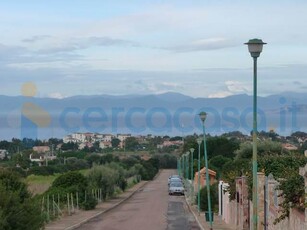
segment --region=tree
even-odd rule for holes
[[[117,148],[119,146],[120,142],[121,141],[117,138],[113,138],[111,141],[112,146],[113,148]]]
[[[170,141],[182,141],[182,137],[178,136],[177,136],[170,138]]]
[[[91,167],[92,166],[95,164],[100,164],[101,162],[101,156],[97,154],[88,154],[85,158],[85,159]]]
[[[257,152],[258,156],[273,155],[277,155],[286,154],[290,153],[287,150],[283,149],[281,143],[272,141],[270,140],[267,140],[263,141],[258,141],[257,144]],[[240,148],[235,151],[236,157],[236,159],[244,158],[245,159],[251,159],[252,157],[252,142],[245,142],[241,144],[240,143]]]
[[[61,148],[63,151],[72,150],[77,150],[79,146],[78,145],[77,143],[69,142],[67,143],[63,143],[61,147]]]
[[[132,151],[136,150],[136,149],[139,144],[136,138],[134,137],[129,137],[125,139],[125,149],[129,151]]]
[[[225,137],[215,136],[217,137],[208,137],[207,140],[207,145],[208,159],[218,155],[221,155],[228,158],[233,158],[234,156],[234,151],[238,149],[239,147],[239,142],[234,139],[228,139]]]
[[[90,188],[97,189],[99,188],[102,189],[102,196],[105,201],[107,197],[108,197],[112,196],[114,192],[114,187],[119,177],[119,173],[115,170],[108,167],[104,165],[99,165],[101,166],[94,166],[94,167],[90,169],[87,179],[89,183]]]
[[[218,184],[216,183],[210,186],[210,199],[212,207],[212,212],[213,212],[217,209],[218,201]],[[200,206],[201,210],[206,211],[208,211],[208,203],[207,192],[207,188],[205,185],[200,191]],[[196,196],[196,204],[198,201],[197,202],[198,196]]]
[[[0,173],[0,229],[7,230],[38,230],[42,228],[44,224],[44,219],[41,213],[41,208],[40,204],[37,199],[31,197],[27,189],[26,185],[22,182],[20,177],[16,174],[10,171],[5,170],[1,170]]]
[[[230,158],[225,157],[221,155],[218,155],[213,157],[209,160],[209,168],[218,172],[219,175],[222,170],[224,165],[229,162],[232,161]]]

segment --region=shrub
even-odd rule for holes
[[[42,228],[44,224],[44,219],[41,213],[41,209],[40,204],[37,199],[31,197],[27,190],[26,185],[22,182],[20,177],[16,174],[9,171],[4,170],[0,170],[0,229],[9,230],[38,230]]]
[[[93,195],[89,194],[90,195],[87,195],[86,199],[85,199],[80,203],[80,207],[84,209],[85,210],[90,210],[95,209],[96,206],[98,202],[97,201]]]
[[[218,203],[218,184],[216,183],[210,186],[211,210],[214,211],[216,210]],[[205,185],[200,191],[200,206],[201,210],[206,211],[208,211],[208,203],[207,192],[207,188]],[[196,204],[198,201],[198,196],[196,196]]]

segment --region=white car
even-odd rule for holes
[[[180,195],[184,195],[184,188],[182,183],[180,182],[172,182],[171,184],[170,182],[168,193],[169,191],[169,195],[173,195],[177,194]]]
[[[173,175],[169,177],[168,180],[168,185],[172,182],[182,182],[182,181],[179,175]]]

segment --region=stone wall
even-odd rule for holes
[[[279,183],[272,174],[267,177],[262,173],[258,173],[258,229],[277,230],[307,230],[307,208],[304,213],[291,208],[289,217],[274,225],[275,220],[280,216],[281,207],[278,205],[284,200],[280,197],[281,191],[276,190]],[[253,213],[253,205],[252,201],[248,200],[248,189],[245,176],[236,179],[236,199],[230,202],[229,193],[224,191],[227,187],[227,183],[220,182],[219,191],[220,201],[219,207],[220,209],[219,214],[226,223],[234,226],[238,229],[246,230],[251,229]],[[307,194],[307,163],[304,168],[300,168],[300,174],[305,178],[305,194]]]

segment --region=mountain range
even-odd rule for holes
[[[200,132],[201,124],[196,117],[199,112],[204,110],[209,114],[206,123],[209,132],[218,133],[235,130],[240,130],[246,132],[251,131],[253,97],[245,94],[229,96],[224,98],[195,98],[181,94],[170,92],[156,95],[152,94],[148,95],[126,95],[116,96],[108,95],[74,96],[61,99],[47,98],[32,98],[20,96],[0,96],[0,138],[6,138],[6,134],[12,132],[12,130],[17,130],[17,135],[22,124],[20,124],[21,108],[28,103],[35,105],[41,108],[49,114],[52,122],[49,128],[56,130],[62,130],[61,132],[53,131],[55,136],[60,136],[74,131],[107,132],[152,133],[174,134]],[[258,107],[259,111],[258,120],[258,127],[263,130],[274,129],[279,132],[306,131],[307,123],[306,119],[307,115],[307,93],[294,93],[289,92],[280,94],[263,97],[258,97]]]

